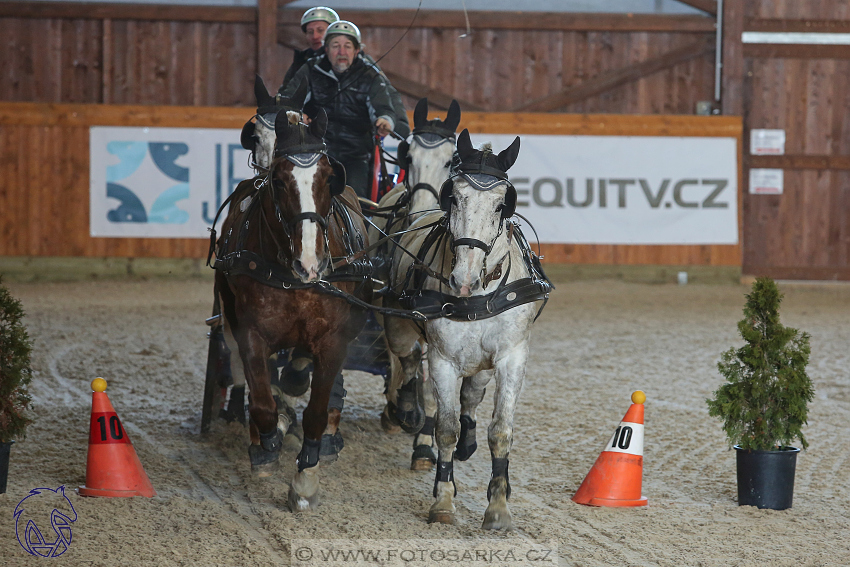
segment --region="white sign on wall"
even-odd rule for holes
[[[248,164],[248,152],[241,147],[239,129],[154,128],[124,127],[91,127],[90,132],[90,234],[95,237],[161,237],[208,238],[208,230],[219,207],[240,181],[254,175]]]
[[[764,194],[777,195],[783,193],[784,179],[784,171],[781,169],[772,169],[752,168],[749,173],[749,194]]]
[[[785,151],[785,131],[781,129],[752,129],[750,133],[750,155],[784,155]]]
[[[508,173],[518,192],[517,212],[531,219],[542,242],[588,244],[738,244],[737,154],[735,138],[578,136],[521,135],[520,157]],[[91,150],[90,231],[95,237],[161,237],[206,238],[217,209],[241,180],[252,176],[247,151],[241,148],[238,129],[92,127],[90,133]],[[512,143],[514,135],[472,135],[475,146],[489,140],[498,152]],[[395,144],[387,140],[386,149],[395,151]]]
[[[517,162],[508,173],[518,193],[517,212],[529,218],[543,243],[608,244],[738,244],[737,142],[735,138],[581,136],[521,135],[521,146]],[[474,146],[492,140],[494,151],[499,152],[511,143],[515,136],[477,134],[472,136]]]

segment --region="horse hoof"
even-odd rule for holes
[[[249,446],[249,457],[251,464],[252,473],[260,478],[264,478],[272,476],[279,469],[279,461],[280,451],[267,451],[263,449],[261,445],[252,445]]]
[[[423,471],[430,472],[433,468],[435,463],[431,459],[427,458],[412,458],[410,470],[415,471]]]
[[[306,393],[310,385],[310,365],[301,370],[296,370],[287,366],[281,374],[280,381],[280,388],[286,395],[297,398]]]
[[[396,434],[402,431],[401,427],[393,421],[393,418],[389,414],[389,403],[384,409],[381,415],[381,425],[384,432],[391,434]]]
[[[424,424],[425,418],[425,413],[415,389],[416,385],[414,382],[412,391],[407,384],[398,390],[397,396],[398,406],[388,401],[389,412],[393,419],[401,428],[405,432],[411,434],[418,433]]]
[[[319,453],[320,457],[320,462],[328,463],[336,461],[338,459],[339,453],[344,447],[344,441],[340,432],[336,431],[333,435],[327,434],[323,434]]]
[[[428,523],[438,523],[450,525],[455,525],[455,515],[453,512],[446,510],[430,510],[429,513]]]
[[[414,447],[411,463],[411,470],[418,471],[431,471],[438,460],[431,446],[422,444]]]
[[[482,529],[503,530],[509,531],[513,529],[512,518],[510,512],[506,509],[496,511],[492,511],[488,509],[485,513],[484,520],[482,524]]]
[[[300,496],[291,486],[288,495],[287,502],[288,506],[292,512],[300,512],[317,509],[319,501],[318,492],[309,497]]]

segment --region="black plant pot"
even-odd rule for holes
[[[784,510],[792,507],[794,481],[797,455],[800,450],[794,447],[784,447],[780,450],[746,450],[736,445],[738,497],[739,505],[749,505],[764,509]]]
[[[6,493],[8,474],[10,450],[11,446],[15,441],[11,441],[9,442],[0,442],[0,494]]]

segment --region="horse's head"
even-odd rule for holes
[[[402,142],[399,146],[399,159],[402,167],[408,169],[409,183],[412,192],[410,211],[422,211],[435,208],[438,202],[438,189],[448,177],[454,148],[455,132],[460,120],[461,110],[456,100],[452,101],[445,120],[438,118],[427,120],[428,106],[427,98],[421,98],[414,111],[414,125],[411,142]]]
[[[457,143],[457,156],[452,166],[451,177],[443,184],[440,194],[440,206],[447,214],[452,247],[455,255],[454,267],[448,283],[458,296],[467,297],[481,287],[484,268],[495,243],[504,229],[504,221],[513,215],[516,205],[516,191],[508,179],[506,171],[516,162],[521,140],[517,136],[512,144],[497,155],[493,153],[491,146],[485,143],[480,150],[473,149],[467,129],[460,134]],[[491,267],[502,259],[493,257],[490,261]]]
[[[270,95],[261,77],[256,74],[254,89],[257,105],[257,113],[243,127],[241,134],[241,145],[252,153],[252,166],[257,170],[264,171],[268,169],[272,161],[276,137],[275,132],[275,120],[278,112],[296,111],[300,108],[296,101],[303,100],[307,87],[306,82],[292,98],[276,97]]]
[[[279,219],[290,241],[291,265],[294,272],[305,283],[321,279],[330,267],[331,255],[328,242],[328,224],[332,206],[332,197],[343,192],[345,185],[345,171],[343,165],[327,157],[323,136],[327,127],[327,116],[321,108],[309,126],[300,122],[300,113],[291,111],[278,113],[275,123],[276,144],[270,170],[274,216]]]

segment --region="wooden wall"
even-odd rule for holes
[[[0,103],[0,247],[0,256],[56,256],[205,258],[208,247],[207,239],[93,238],[89,236],[89,127],[93,125],[113,126],[206,127],[240,129],[253,110],[223,107],[88,105]],[[465,112],[460,127],[475,133],[512,133],[521,134],[719,136],[741,139],[741,123],[738,117],[709,117],[485,113]],[[542,245],[546,261],[597,264],[638,264],[736,266],[741,264],[741,246],[692,246],[558,245]]]
[[[95,5],[75,16],[65,7],[38,4],[46,17],[15,17],[7,14],[21,13],[0,4],[0,100],[14,101],[80,103],[187,105],[252,105],[257,43],[254,9],[220,10],[215,14],[221,21],[204,21],[164,20],[169,10],[156,14],[138,7],[138,12],[118,5],[111,11],[97,11]],[[174,11],[174,18],[181,16],[183,12]]]
[[[466,112],[542,112],[653,115],[693,115],[697,101],[714,101],[714,1],[698,0],[707,16],[682,16],[614,14],[545,14],[470,12],[471,33],[466,38],[463,12],[421,11],[413,22],[414,10],[350,11],[341,14],[361,26],[367,51],[379,60],[411,109],[418,97],[427,95],[433,107],[445,107],[456,97]],[[850,32],[850,3],[846,0],[732,0],[723,3],[722,114],[743,117],[743,273],[797,279],[850,279],[850,221],[844,213],[850,203],[850,47],[741,44],[742,31],[795,31]],[[298,23],[302,10],[286,8],[287,0],[258,0],[257,7],[203,7],[0,1],[0,101],[249,107],[254,105],[251,81],[258,70],[274,90],[291,61],[291,47],[304,47]],[[749,132],[751,128],[784,128],[787,135],[786,156],[748,156]],[[785,170],[785,191],[782,196],[747,195],[749,167],[777,167]],[[598,255],[599,261],[611,261],[612,255]]]
[[[777,45],[743,44],[743,112],[745,128],[745,166],[751,167],[784,169],[784,191],[782,195],[744,195],[744,273],[784,279],[850,279],[850,45]],[[747,2],[743,17],[745,30],[850,33],[850,3],[843,1],[785,0],[758,0]],[[785,156],[749,156],[749,131],[756,128],[785,129]]]
[[[590,94],[574,104],[545,104],[547,111],[655,114],[694,114],[696,101],[712,100],[714,58],[711,48],[714,20],[708,16],[555,15],[469,13],[474,33],[461,39],[463,12],[422,12],[411,30],[401,38],[415,11],[353,11],[342,14],[360,25],[367,51],[379,61],[412,107],[418,97],[428,93],[435,104],[456,96],[468,110],[507,111],[540,109],[524,107],[544,96],[593,81]],[[271,49],[263,43],[258,24],[268,19],[249,6],[234,8],[38,2],[2,2],[0,10],[0,101],[229,106],[253,106],[253,73],[260,71],[270,88],[277,89],[292,59],[291,47],[306,47],[298,24],[302,10],[280,8],[286,1],[262,0],[257,4],[276,20]],[[633,72],[637,63],[655,61],[650,71]]]

